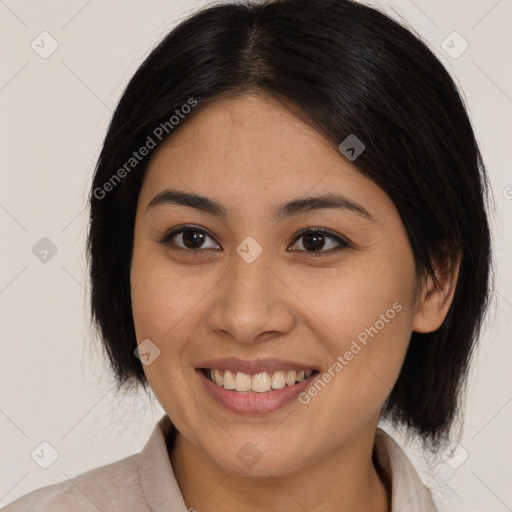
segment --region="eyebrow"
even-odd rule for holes
[[[272,214],[276,220],[281,220],[287,217],[312,211],[323,209],[338,209],[357,214],[369,220],[375,220],[363,206],[341,195],[330,193],[320,195],[294,199],[286,203],[277,206]],[[166,189],[155,196],[147,205],[146,210],[159,205],[178,205],[190,207],[222,218],[227,220],[228,214],[228,210],[225,206],[210,198],[196,194],[176,190]]]

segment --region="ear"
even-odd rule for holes
[[[456,286],[459,273],[461,258],[461,252],[459,251],[445,264],[439,264],[434,268],[437,284],[429,274],[424,281],[421,292],[416,304],[415,311],[413,318],[413,331],[421,333],[426,333],[433,332],[441,326],[448,312],[452,302]]]

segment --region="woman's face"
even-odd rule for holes
[[[398,376],[414,324],[415,314],[412,301],[415,284],[413,253],[403,224],[388,194],[367,178],[321,135],[270,98],[253,94],[213,103],[177,131],[152,155],[138,201],[131,272],[131,293],[137,340],[141,347],[144,370],[157,399],[185,439],[195,450],[225,470],[253,475],[286,474],[373,437],[380,411]],[[153,199],[166,190],[201,196],[223,209],[192,199],[186,206],[163,196],[152,204]],[[218,369],[223,385],[210,381],[201,368]],[[330,207],[312,197],[329,195],[340,196]],[[306,229],[323,228],[329,233],[299,233]],[[185,225],[189,226],[162,242],[166,234]],[[314,372],[307,380],[293,384],[304,376]],[[260,391],[242,391],[252,386]]]

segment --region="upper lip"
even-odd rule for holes
[[[201,362],[196,368],[204,368],[228,370],[234,372],[242,372],[248,374],[254,374],[266,372],[283,371],[291,371],[296,370],[300,371],[315,370],[313,366],[289,360],[274,358],[262,358],[251,360],[247,360],[232,357],[228,358],[214,359]]]

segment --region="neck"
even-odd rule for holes
[[[269,512],[286,510],[290,512],[317,512],[331,510],[342,512],[357,510],[371,510],[377,512],[390,512],[390,492],[379,476],[372,460],[373,441],[375,429],[369,429],[345,445],[314,461],[287,474],[264,477],[239,476],[218,466],[205,452],[185,439],[182,434],[178,432],[170,456],[175,476],[187,506],[202,512],[211,512],[221,510],[237,510],[241,512],[263,510]]]

